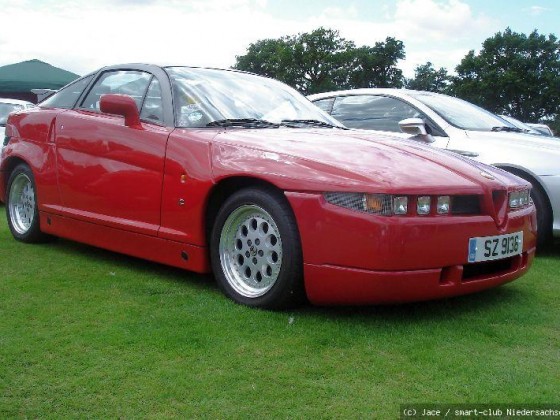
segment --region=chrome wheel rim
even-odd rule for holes
[[[31,227],[35,217],[35,192],[30,178],[25,173],[21,173],[16,176],[11,185],[9,196],[9,213],[11,225],[18,234],[22,235],[27,233]]]
[[[255,205],[243,205],[232,212],[225,222],[221,232],[219,246],[219,254],[222,269],[228,283],[237,293],[247,298],[255,298],[266,294],[275,284],[279,276],[282,263],[282,242],[279,230],[271,215],[263,209]]]

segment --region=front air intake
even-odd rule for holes
[[[452,196],[451,214],[456,215],[476,215],[481,214],[480,197],[477,195],[458,195],[458,196]]]

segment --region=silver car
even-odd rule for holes
[[[436,93],[398,89],[357,89],[318,94],[309,96],[311,101],[350,128],[382,131],[408,138],[412,137],[455,152],[473,159],[502,168],[531,182],[533,186],[531,195],[537,209],[537,220],[539,232],[539,244],[545,244],[552,236],[560,237],[560,143],[557,138],[529,135],[488,111],[460,99]]]

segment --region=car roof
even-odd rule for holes
[[[193,66],[177,64],[173,65],[172,64],[168,64],[140,63],[126,63],[122,64],[118,64],[106,66],[96,70],[82,77],[86,77],[91,74],[95,74],[101,71],[109,70],[128,69],[146,70],[151,71],[149,70],[159,69],[164,70],[164,69],[177,67],[178,68],[185,68],[197,70],[197,69],[206,70],[215,70],[222,71],[239,73],[252,74],[263,77],[267,77],[260,75],[240,70],[231,68],[206,67],[200,66]]]
[[[311,100],[316,100],[330,97],[339,96],[357,95],[376,94],[382,94],[394,96],[399,97],[404,97],[417,94],[420,94],[434,96],[440,95],[433,92],[414,90],[407,89],[387,88],[361,88],[357,89],[334,91],[327,92],[309,95],[308,98]]]

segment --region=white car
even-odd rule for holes
[[[5,98],[0,98],[0,149],[4,147],[5,127],[8,116],[10,113],[24,109],[35,107],[33,103],[21,100]],[[1,160],[1,153],[0,158]]]
[[[560,143],[557,138],[525,134],[499,117],[479,107],[460,99],[436,93],[401,89],[377,89],[373,88],[331,92],[308,96],[312,102],[350,128],[382,131],[408,138],[412,136],[418,140],[428,142],[437,147],[444,148],[479,161],[496,166],[521,177],[533,184],[531,195],[536,207],[540,246],[545,243],[553,236],[560,237]]]

